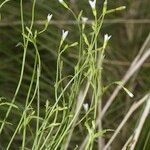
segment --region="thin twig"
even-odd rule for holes
[[[133,136],[133,134],[132,134],[127,141],[123,147],[122,150],[127,150],[128,145],[130,144],[128,143],[131,143]]]
[[[146,104],[143,112],[140,119],[138,126],[135,130],[135,133],[133,137],[133,141],[131,145],[130,150],[134,150],[137,142],[138,140],[143,127],[146,119],[149,113],[150,109],[150,95],[147,101],[147,104]]]
[[[122,66],[129,67],[130,66],[132,62],[128,61],[115,60],[107,59],[105,58],[103,62],[103,64],[109,65]],[[69,57],[76,59],[78,58],[78,55],[76,54],[69,54]],[[150,67],[150,63],[146,62],[141,66],[145,68],[146,68]]]
[[[105,19],[104,23],[109,24],[126,24],[124,23],[131,24],[150,24],[150,19]],[[74,20],[54,20],[49,23],[52,24],[56,25],[61,24],[75,25],[78,23]],[[0,27],[12,26],[16,26],[21,25],[21,22],[19,21],[3,21],[5,22],[0,22]],[[36,22],[35,20],[35,25],[45,25],[45,22],[47,21],[43,20],[37,20]],[[93,22],[93,20],[89,20],[88,22],[87,20],[87,24],[92,24]],[[25,22],[25,24],[29,24],[31,22],[29,21],[27,22]]]
[[[136,110],[147,100],[148,96],[147,94],[146,96],[145,96],[140,100],[132,105],[129,110],[127,114],[126,114],[124,118],[118,127],[115,131],[111,138],[106,145],[103,150],[107,150],[108,148],[114,140],[124,125],[133,113],[135,110]]]

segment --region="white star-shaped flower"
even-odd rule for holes
[[[47,19],[48,22],[50,22],[52,18],[53,15],[52,14],[48,14]]]
[[[112,35],[108,36],[108,34],[105,34],[104,37],[104,42],[106,42],[110,40],[111,36]]]
[[[89,3],[92,9],[95,9],[96,5],[96,0],[90,1],[92,0],[89,0]]]
[[[62,40],[64,41],[66,38],[69,32],[70,31],[66,31],[62,30]]]

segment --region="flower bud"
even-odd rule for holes
[[[64,41],[66,38],[69,32],[70,31],[66,31],[62,30],[62,40]]]
[[[88,103],[84,103],[83,106],[83,107],[86,113],[88,111],[89,107]]]
[[[50,22],[52,18],[53,15],[52,14],[48,14],[47,19],[48,22]]]

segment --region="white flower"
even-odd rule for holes
[[[50,22],[52,18],[53,15],[52,14],[48,14],[47,19],[48,22]]]
[[[83,23],[85,23],[89,20],[88,19],[87,17],[83,17],[81,18]]]
[[[65,2],[62,0],[61,0],[57,0],[61,3]]]
[[[64,41],[66,38],[69,32],[70,31],[66,31],[62,30],[62,40]]]
[[[89,107],[88,103],[84,103],[83,106],[83,107],[86,113],[88,111]]]
[[[96,5],[96,0],[93,1],[89,0],[89,3],[92,9],[95,9]]]
[[[105,34],[104,37],[104,42],[108,42],[110,40],[111,36],[112,35],[108,36],[108,34]]]

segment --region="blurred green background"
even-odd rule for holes
[[[141,47],[145,41],[150,31],[150,0],[114,0],[112,1],[108,0],[108,9],[115,8],[119,6],[127,6],[126,10],[120,12],[116,12],[107,16],[102,29],[101,34],[100,42],[102,42],[104,33],[112,34],[112,38],[107,49],[104,65],[103,81],[104,85],[121,79],[129,67],[132,61],[138,53]],[[77,27],[71,14],[60,5],[57,0],[37,0],[36,5],[35,18],[36,21],[33,29],[42,29],[44,25],[44,21],[47,17],[48,12],[53,14],[53,19],[52,24],[48,26],[48,31],[41,35],[38,40],[38,44],[41,56],[42,64],[42,73],[40,85],[41,85],[41,97],[44,106],[46,99],[53,99],[53,88],[56,69],[56,62],[58,46],[61,36],[61,29],[69,30],[68,42],[73,42],[78,40],[78,36]],[[20,73],[23,50],[19,47],[16,47],[17,43],[22,41],[20,18],[20,7],[19,0],[10,0],[0,11],[1,15],[0,28],[0,97],[5,97],[8,101],[12,98],[17,85]],[[144,96],[150,90],[150,60],[149,58],[140,69],[126,85],[134,94],[136,96],[131,100],[123,91],[117,96],[116,100],[108,111],[103,121],[104,128],[110,128],[115,129],[133,102]],[[28,88],[33,66],[33,47],[29,46],[26,63],[24,79],[16,101],[16,102],[22,109],[25,102],[25,96]],[[123,129],[113,144],[113,150],[121,149],[120,148],[128,138],[135,126],[140,113],[140,111],[137,111]],[[72,9],[78,14],[80,10],[83,10],[83,14],[91,20],[93,19],[92,13],[87,0],[66,0]],[[73,71],[73,67],[77,57],[77,49],[73,49],[67,52],[64,57],[65,65],[64,73],[69,74]],[[31,19],[31,12],[32,0],[24,0],[24,14],[27,27],[28,23]],[[143,147],[144,142],[148,136],[150,131],[150,121],[147,119],[144,132],[143,133],[143,140],[139,144],[139,150]],[[114,88],[113,86],[104,97],[104,103],[112,92]],[[101,11],[103,1],[97,0],[97,9]],[[0,110],[0,118],[2,118],[7,108],[3,107]],[[0,145],[7,139],[0,137]],[[19,115],[20,112],[14,111],[15,116]],[[110,138],[110,135],[107,135],[106,140]],[[150,47],[150,40],[147,46]],[[6,135],[9,134],[9,127]],[[1,4],[4,0],[0,0]],[[17,120],[17,117],[12,119]],[[76,141],[81,139],[75,139]]]

